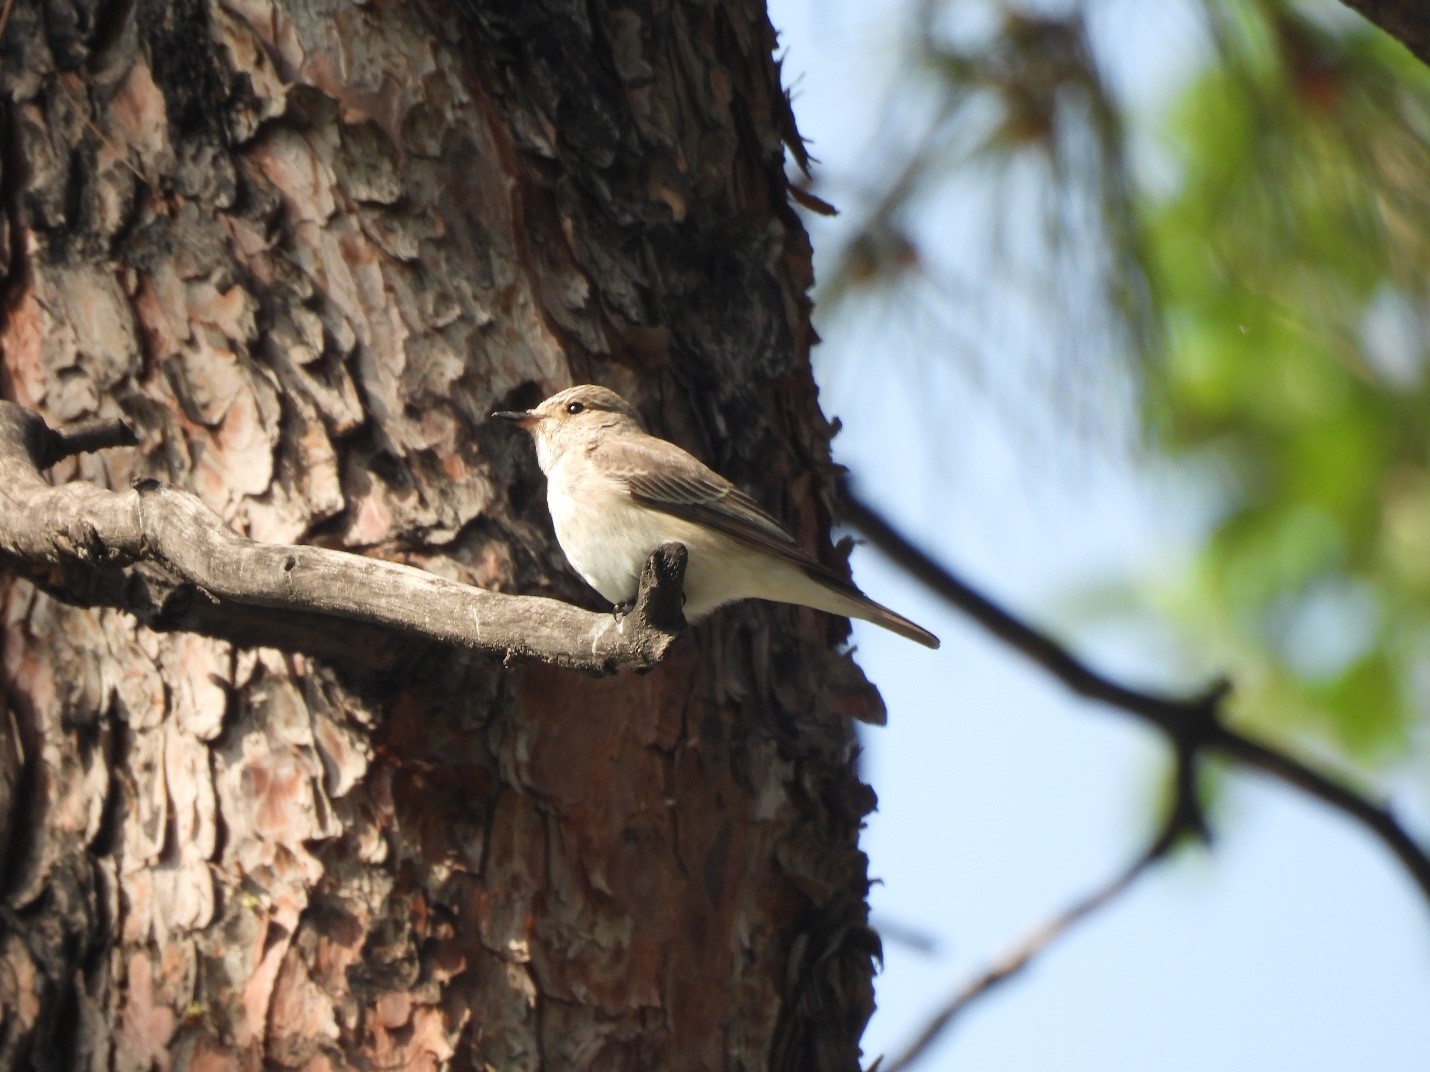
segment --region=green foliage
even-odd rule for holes
[[[1239,682],[1243,718],[1321,732],[1355,755],[1372,759],[1396,753],[1414,720],[1430,717],[1430,699],[1422,693],[1430,666],[1430,173],[1430,74],[1393,41],[1361,24],[1322,25],[1287,3],[1249,2],[1219,6],[1219,61],[1190,88],[1169,123],[1167,140],[1182,160],[1178,191],[1146,212],[1148,249],[1170,340],[1161,425],[1174,454],[1205,466],[1224,490],[1224,505],[1193,572],[1175,594],[1174,610],[1208,639]]]
[[[931,102],[923,135],[902,152],[871,152],[850,238],[820,292],[824,308],[877,296],[879,329],[909,321],[923,283],[938,282],[937,229],[924,229],[928,207],[944,197],[963,206],[979,269],[934,293],[975,327],[987,363],[1010,362],[1025,338],[998,337],[987,310],[1034,309],[1056,326],[1054,361],[1027,360],[1018,403],[1042,375],[1061,417],[1075,393],[1122,367],[1143,390],[1162,447],[1221,491],[1220,508],[1193,565],[1165,597],[1173,618],[1206,643],[1213,665],[1233,678],[1238,717],[1294,735],[1311,734],[1364,761],[1402,756],[1413,723],[1430,719],[1430,141],[1430,72],[1392,39],[1326,0],[1201,0],[1214,55],[1156,131],[1181,168],[1171,194],[1139,193],[1128,165],[1128,130],[1135,110],[1112,90],[1113,52],[1127,40],[1091,32],[1103,5],[1092,0],[1044,6],[1001,0],[924,0],[903,93]]]

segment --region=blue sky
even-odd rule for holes
[[[1234,779],[1215,851],[1166,866],[1042,958],[1028,974],[979,1005],[920,1066],[923,1072],[1026,1070],[1157,1072],[1374,1069],[1378,1072],[1423,1072],[1430,1064],[1430,915],[1391,857],[1346,820],[1281,787],[1248,777]],[[1160,743],[1135,723],[1077,700],[926,595],[871,551],[857,550],[853,567],[864,590],[942,635],[945,646],[934,654],[873,628],[856,626],[859,660],[889,702],[890,726],[866,734],[867,773],[881,800],[867,833],[877,916],[935,936],[939,950],[931,957],[889,942],[865,1058],[896,1052],[959,983],[1037,924],[1130,860],[1147,832]],[[898,324],[847,332],[830,323],[817,361],[825,410],[845,422],[835,453],[883,509],[932,550],[996,596],[1041,623],[1067,623],[1066,597],[1093,584],[1146,573],[1184,549],[1197,524],[1197,488],[1129,459],[1114,446],[1084,448],[1031,441],[998,401],[939,360],[940,335]],[[852,174],[884,120],[906,4],[859,5],[825,0],[773,0],[770,12],[786,50],[785,72],[803,133],[830,172]],[[1170,688],[1216,670],[1169,658],[1164,635],[1070,631],[1089,658],[1131,680]],[[1122,75],[1149,101],[1170,93],[1201,47],[1188,16],[1171,12],[1139,27],[1138,61]],[[929,212],[919,238],[937,247],[957,247],[969,231],[953,212]],[[815,225],[816,252],[833,248],[849,218]],[[970,318],[951,302],[951,328],[980,344]],[[906,370],[900,377],[860,375],[872,367]],[[1071,456],[1033,461],[1051,444]]]

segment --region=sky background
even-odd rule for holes
[[[1184,853],[1046,953],[1026,974],[973,1007],[919,1067],[924,1072],[1056,1069],[1060,1072],[1264,1072],[1269,1069],[1423,1072],[1430,1068],[1430,914],[1392,857],[1351,822],[1280,785],[1238,775],[1216,818],[1220,836],[1212,854]],[[865,733],[866,773],[881,801],[866,833],[876,918],[935,938],[931,956],[887,940],[876,1015],[865,1037],[865,1062],[898,1052],[961,983],[1042,921],[1107,879],[1139,852],[1153,823],[1152,794],[1162,750],[1157,737],[1114,711],[1083,703],[929,596],[871,551],[859,549],[852,563],[862,588],[941,635],[945,645],[934,654],[871,627],[855,625],[859,661],[887,699],[891,724]],[[891,306],[885,324],[824,322],[816,363],[825,411],[845,424],[834,450],[869,498],[924,546],[1009,606],[1070,638],[1095,665],[1151,689],[1189,687],[1215,675],[1173,647],[1160,629],[1085,629],[1067,609],[1076,593],[1110,581],[1154,575],[1191,546],[1206,497],[1191,478],[1134,461],[1121,447],[1128,420],[1114,397],[1096,412],[1106,435],[1048,432],[1033,384],[1020,420],[1007,394],[977,387],[947,355],[953,338],[979,347],[977,316],[950,298],[943,319]],[[887,111],[901,65],[905,2],[868,5],[824,0],[771,0],[798,122],[827,174],[854,175],[899,130]],[[1124,2],[1129,18],[1115,29],[1136,39],[1117,81],[1148,109],[1170,98],[1204,53],[1190,14],[1166,4],[1153,16]],[[953,264],[978,265],[979,250],[963,248],[969,224],[948,206],[926,212],[917,237]],[[811,221],[819,265],[856,220]],[[1408,776],[1404,803],[1424,822],[1424,801]],[[1148,151],[1138,165],[1155,176],[1159,161]]]

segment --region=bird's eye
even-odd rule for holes
[[[584,411],[585,407],[581,402],[571,402],[566,405],[565,410],[568,414],[575,415]]]

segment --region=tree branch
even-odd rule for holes
[[[1427,12],[1424,0],[1344,0],[1345,5],[1350,7],[1406,46],[1421,62],[1430,65],[1430,16]]]
[[[1075,927],[1114,902],[1185,839],[1192,838],[1206,843],[1209,837],[1197,776],[1200,746],[1195,739],[1185,736],[1174,739],[1175,769],[1172,800],[1156,835],[1136,858],[1099,887],[1032,930],[1000,958],[961,986],[889,1066],[880,1066],[881,1072],[902,1072],[925,1053],[970,1005],[1028,968],[1034,960]]]
[[[39,582],[59,598],[80,605],[120,606],[161,627],[214,621],[213,608],[237,610],[251,632],[261,637],[266,624],[299,649],[306,634],[323,654],[336,646],[323,633],[347,622],[508,658],[526,658],[595,673],[648,668],[661,660],[685,625],[680,607],[686,558],[684,546],[667,543],[645,564],[635,608],[623,617],[591,612],[552,599],[502,594],[450,581],[414,567],[313,546],[261,544],[237,535],[194,496],[147,480],[119,493],[78,482],[54,487],[39,472],[67,455],[136,441],[121,421],[99,421],[56,432],[36,415],[12,403],[0,402],[0,560],[40,574]]]
[[[904,1050],[886,1065],[879,1065],[881,1072],[902,1072],[923,1055],[973,1003],[1027,969],[1036,958],[1075,927],[1118,899],[1170,851],[1180,837],[1177,829],[1170,823],[1134,860],[1105,883],[1056,915],[1035,927],[1010,949],[981,972],[961,985]]]
[[[922,1056],[970,1005],[1028,968],[1037,957],[1082,922],[1118,899],[1187,837],[1205,842],[1209,837],[1196,776],[1197,746],[1186,739],[1175,742],[1176,769],[1172,801],[1156,835],[1136,858],[1099,887],[1032,930],[1001,957],[957,989],[941,1009],[888,1066],[879,1065],[880,1072],[902,1072]]]
[[[1377,837],[1402,863],[1426,900],[1430,902],[1430,858],[1388,809],[1290,755],[1223,724],[1220,711],[1230,686],[1221,681],[1202,696],[1183,699],[1156,695],[1119,684],[1088,666],[1055,640],[1028,625],[946,569],[895,529],[886,519],[845,486],[843,516],[868,542],[934,592],[1001,640],[1043,668],[1080,696],[1107,704],[1152,725],[1166,735],[1179,759],[1179,776],[1194,779],[1194,770],[1186,769],[1202,751],[1212,751],[1240,766],[1254,769],[1310,795],[1355,820]]]

